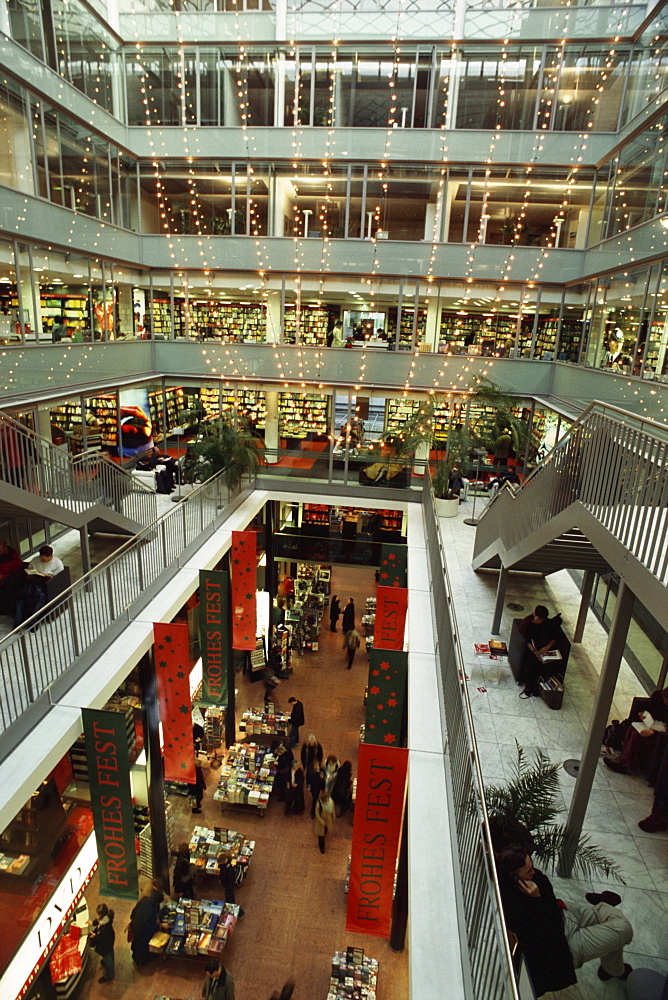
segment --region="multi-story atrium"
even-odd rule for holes
[[[200,989],[205,963],[144,978],[124,953],[125,907],[116,905],[117,983],[97,985],[91,969],[51,987],[47,965],[79,900],[102,901],[91,810],[76,772],[84,708],[134,707],[145,793],[133,785],[136,831],[145,836],[142,875],[164,873],[169,822],[188,841],[194,818],[173,793],[165,815],[156,708],[150,698],[152,622],[193,622],[199,572],[229,565],[232,528],[259,531],[258,591],[267,594],[267,638],[292,575],[333,562],[331,585],[363,602],[373,592],[379,530],[408,548],[408,802],[392,941],[402,941],[400,913],[409,910],[408,949],[398,955],[377,939],[346,933],[342,889],[351,836],[338,825],[331,860],[342,869],[323,896],[320,857],[304,863],[304,897],[291,882],[315,837],[277,819],[269,843],[257,816],[213,813],[213,766],[204,819],[239,826],[256,845],[254,880],[239,894],[249,913],[224,953],[241,1000],[297,977],[296,1000],[326,996],[330,956],[353,945],[381,958],[379,998],[533,997],[524,974],[516,986],[490,868],[481,781],[510,777],[509,732],[555,759],[583,758],[575,791],[561,789],[571,829],[599,835],[630,887],[624,902],[637,931],[634,962],[668,973],[658,930],[666,927],[665,860],[648,840],[646,864],[631,862],[620,843],[651,808],[650,789],[603,783],[596,745],[613,707],[624,718],[631,698],[667,685],[665,410],[668,403],[668,78],[665,4],[406,0],[8,0],[0,9],[0,535],[26,560],[48,543],[72,570],[62,590],[49,593],[45,619],[23,625],[0,593],[0,857],[0,996],[34,999],[55,996],[188,996]],[[468,646],[511,632],[513,603],[527,610],[537,601],[561,604],[574,645],[561,722],[548,733],[533,700],[520,707],[510,673],[470,657]],[[119,471],[136,463],[136,432],[159,444],[177,470],[202,425],[244,417],[267,448],[255,489],[178,485],[174,509]],[[293,649],[294,676],[274,696],[284,710],[291,685],[307,705],[307,728],[356,766],[365,682],[352,689],[316,670],[341,653],[324,626],[320,653],[307,632]],[[480,487],[495,456],[489,381],[509,420],[526,429],[513,457],[522,484],[515,507],[505,490],[481,517]],[[457,521],[438,523],[426,477],[465,438],[484,446],[461,451],[473,487]],[[422,436],[409,460],[380,486],[367,475],[408,428]],[[47,801],[61,838],[48,843],[30,829],[30,802]],[[263,701],[240,674],[237,715]],[[594,972],[579,996],[620,996]],[[309,924],[269,921],[261,901],[277,915],[303,909]],[[576,527],[578,555],[549,548]],[[311,524],[310,545],[291,547],[289,536]],[[18,843],[32,860],[14,867]]]

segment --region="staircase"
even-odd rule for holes
[[[0,414],[0,517],[27,516],[64,524],[72,528],[119,534],[134,535],[157,518],[156,495],[133,476],[118,467],[101,452],[87,453],[74,458],[10,417]]]
[[[565,567],[617,572],[662,625],[668,628],[668,603],[665,589],[668,582],[668,427],[612,406],[596,403],[589,406],[539,467],[516,492],[504,487],[484,511],[477,526],[472,568],[500,568],[550,573]]]

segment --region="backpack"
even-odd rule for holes
[[[621,752],[625,736],[631,723],[630,718],[621,722],[618,720],[614,720],[605,728],[602,744],[607,747],[617,752]]]

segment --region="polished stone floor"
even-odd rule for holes
[[[582,644],[573,645],[568,665],[563,708],[554,713],[539,699],[522,700],[506,660],[475,656],[473,643],[489,641],[498,573],[494,571],[475,573],[471,567],[475,528],[464,524],[464,517],[471,516],[471,502],[461,505],[457,518],[440,518],[452,590],[483,774],[486,781],[500,783],[511,775],[516,738],[530,755],[538,747],[554,761],[581,757],[607,637],[593,614],[589,613]],[[627,885],[595,884],[553,879],[564,899],[578,898],[591,889],[614,888],[622,897],[622,908],[634,926],[634,939],[627,951],[627,961],[635,967],[647,967],[668,973],[668,833],[644,834],[636,824],[651,812],[653,792],[642,777],[620,775],[609,770],[599,761],[584,828],[594,842],[618,864]],[[526,615],[538,602],[547,605],[551,615],[561,611],[567,635],[572,636],[579,607],[579,593],[567,570],[545,577],[510,573],[500,638],[508,640],[513,617]],[[590,962],[579,971],[580,985],[560,998],[624,998],[624,985],[614,980],[604,984],[596,976],[597,962]],[[626,662],[621,665],[611,718],[626,719],[633,696],[645,693]],[[568,808],[575,782],[564,770],[560,771],[560,786],[564,809]],[[511,603],[522,605],[522,612],[507,609]]]

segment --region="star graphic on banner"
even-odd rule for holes
[[[396,737],[393,733],[389,733],[384,735],[384,742],[391,744],[396,742]]]
[[[248,593],[245,595],[247,600],[251,600],[253,596],[252,593]]]
[[[380,672],[379,670],[375,669],[371,671],[371,672],[373,676],[378,676]]]
[[[389,662],[385,661],[381,661],[380,666],[380,668],[386,670],[390,669],[390,666]]]
[[[370,729],[374,729],[376,728],[374,723],[370,723],[369,726]]]
[[[385,572],[380,574],[382,580],[383,579],[387,579],[389,575],[389,574]]]
[[[184,678],[185,676],[183,669],[179,669],[176,676],[179,678]]]
[[[394,560],[396,558],[395,553],[390,553],[389,552],[388,557],[390,560]]]
[[[160,660],[158,666],[162,669],[166,669],[167,667],[167,662],[163,660]]]
[[[180,706],[179,711],[184,714],[188,714],[190,710],[190,709],[187,705],[184,705]]]
[[[171,677],[168,678],[168,683],[172,684],[174,679]]]
[[[376,704],[378,705],[376,706],[378,710],[382,710],[384,706],[383,705],[381,702],[380,704]]]
[[[182,770],[186,770],[187,769],[187,765],[185,762],[181,762],[179,766],[180,766]]]
[[[388,725],[389,724],[389,720],[387,719],[383,719],[382,721],[384,725]]]
[[[396,707],[397,703],[396,699],[392,698],[391,698],[389,699],[388,700],[388,707]]]
[[[163,644],[158,644],[157,648],[161,650],[164,648]]]
[[[388,674],[384,676],[386,680],[390,680],[392,675]]]
[[[170,636],[165,635],[164,640],[165,643],[172,643],[172,637]]]
[[[238,558],[236,558],[233,560],[233,564],[235,565],[239,565],[240,561]]]
[[[381,689],[377,686],[373,686],[372,688],[371,686],[369,693],[375,695],[379,694]]]

